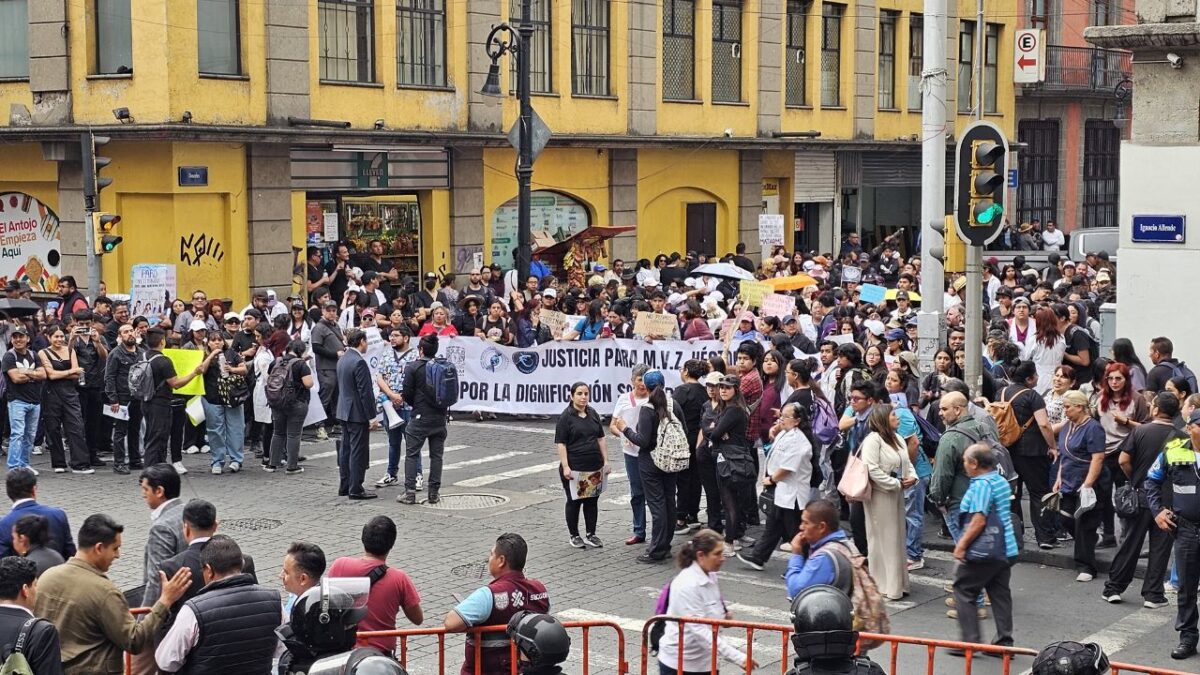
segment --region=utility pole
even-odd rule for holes
[[[917,352],[920,369],[924,373],[932,372],[934,356],[941,341],[943,320],[944,246],[943,232],[946,212],[946,133],[953,129],[947,127],[947,85],[946,54],[947,0],[925,0],[923,29],[924,59],[922,78],[922,181],[921,222],[922,261],[920,282],[922,299],[918,320],[918,339]]]
[[[533,114],[530,88],[531,56],[534,29],[531,19],[531,0],[521,0],[521,22],[518,28],[521,49],[517,49],[519,113],[519,140],[518,163],[516,171],[519,185],[518,204],[519,215],[518,226],[518,254],[514,262],[518,272],[517,287],[522,288],[530,273],[531,257],[531,183],[533,172],[532,132]]]
[[[983,309],[982,268],[983,246],[967,244],[965,253],[966,295],[964,318],[966,332],[964,378],[973,396],[981,396],[982,384]],[[975,60],[974,74],[975,82],[975,120],[983,121],[984,105],[984,63],[986,54],[984,0],[977,0]]]

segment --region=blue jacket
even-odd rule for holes
[[[74,555],[76,551],[66,513],[60,508],[40,504],[35,501],[26,501],[16,506],[0,520],[0,557],[16,555],[12,547],[12,526],[22,517],[28,515],[41,515],[49,521],[49,540],[45,548],[56,550],[66,559]]]
[[[792,598],[805,588],[816,585],[832,585],[835,581],[836,570],[832,561],[827,555],[817,555],[818,551],[825,545],[831,541],[844,541],[848,539],[846,533],[840,529],[823,538],[811,547],[810,554],[807,558],[798,552],[792,555],[785,575],[788,597]]]

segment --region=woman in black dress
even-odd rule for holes
[[[588,385],[577,381],[571,388],[571,404],[560,414],[555,433],[555,442],[560,462],[560,477],[567,498],[565,510],[571,546],[578,548],[590,547],[599,548],[603,544],[596,534],[599,491],[594,489],[591,496],[579,500],[572,491],[571,480],[575,478],[583,479],[585,474],[601,473],[595,479],[600,479],[609,472],[604,430],[600,416],[589,404],[590,392]],[[586,534],[580,537],[578,522],[581,509],[584,515]]]

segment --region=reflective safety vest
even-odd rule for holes
[[[1200,524],[1200,468],[1197,464],[1198,455],[1192,446],[1190,438],[1176,438],[1167,442],[1163,450],[1165,467],[1172,491],[1172,508],[1175,513],[1193,523]]]

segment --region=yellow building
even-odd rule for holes
[[[130,266],[141,263],[175,264],[180,295],[199,287],[241,305],[254,287],[289,291],[306,246],[383,238],[397,266],[407,273],[462,272],[484,261],[509,265],[516,236],[514,153],[505,136],[518,117],[515,95],[496,100],[479,94],[490,64],[484,48],[490,28],[519,12],[520,0],[315,0],[283,3],[237,0],[3,0],[0,4],[0,110],[0,193],[24,193],[57,215],[60,223],[45,274],[86,276],[79,137],[88,129],[113,139],[100,153],[113,159],[99,208],[122,215],[123,244],[102,260],[109,292],[128,291]],[[868,241],[896,228],[915,228],[919,212],[920,158],[921,0],[532,0],[534,39],[528,47],[534,108],[554,135],[534,165],[534,230],[537,237],[562,238],[590,225],[637,226],[614,241],[612,255],[629,259],[688,249],[723,254],[743,242],[752,256],[759,251],[758,216],[766,212],[785,216],[785,246],[830,251],[844,231],[861,230]],[[984,114],[1013,132],[1012,3],[987,0]],[[955,58],[972,53],[974,0],[956,0],[947,27],[948,110],[956,131],[971,121],[971,63]],[[8,251],[0,259],[0,277],[21,274],[4,263],[22,254]],[[504,56],[502,86],[512,88],[511,56]]]

